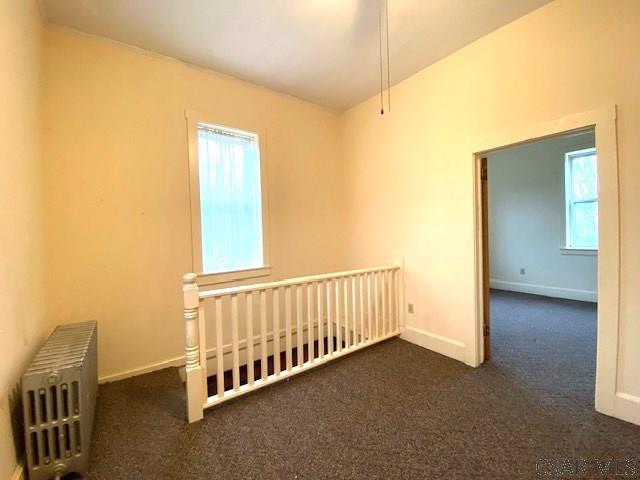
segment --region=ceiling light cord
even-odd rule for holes
[[[386,0],[379,0],[379,58],[380,80],[380,114],[384,116],[384,100],[383,93],[384,89],[383,80],[383,56],[382,41],[383,29],[382,25],[383,7],[382,3]]]
[[[390,112],[391,108],[390,81],[390,58],[389,35],[388,4],[388,0],[379,0],[379,58],[380,80],[380,114],[384,115],[385,111],[384,106],[384,72],[385,60],[384,56],[386,53],[386,74],[387,106],[387,111]],[[383,35],[386,35],[386,51],[383,52]]]
[[[390,64],[389,41],[389,25],[388,4],[388,0],[384,0],[385,2],[385,10],[386,32],[386,44],[387,66],[387,90],[388,112],[392,111],[391,110],[391,106],[390,83]]]

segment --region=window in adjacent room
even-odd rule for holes
[[[270,274],[266,246],[263,177],[259,135],[254,132],[197,122],[189,128],[195,128],[195,142],[190,138],[192,200],[194,245],[194,268],[199,271],[203,283],[215,283]]]
[[[597,156],[594,148],[580,150],[565,153],[566,236],[566,248],[573,249],[597,250],[598,246],[598,199],[597,176]]]

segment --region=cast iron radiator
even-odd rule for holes
[[[92,430],[97,388],[97,323],[93,321],[78,323],[58,326],[47,340],[22,377],[22,394],[24,411],[25,441],[29,480],[42,480],[57,479],[68,473],[73,472],[87,476],[90,438]]]

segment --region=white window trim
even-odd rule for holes
[[[572,177],[570,167],[570,163],[572,158],[581,156],[583,154],[596,153],[596,147],[583,148],[585,149],[574,150],[565,153],[565,240],[565,245],[561,249],[561,254],[574,255],[596,255],[599,247],[575,246],[570,245],[571,233],[571,214],[569,194],[572,190]],[[599,203],[599,191],[595,201]],[[594,253],[587,253],[589,252],[596,252]]]
[[[599,250],[595,248],[588,248],[566,247],[560,247],[560,251],[562,255],[590,256],[597,256]]]
[[[212,285],[271,275],[269,222],[268,191],[268,180],[266,138],[266,131],[251,125],[238,125],[234,122],[234,127],[227,127],[224,122],[215,121],[208,117],[192,110],[185,110],[185,115],[187,126],[190,187],[190,211],[192,254],[192,271],[197,274],[199,285]],[[260,169],[262,212],[263,252],[263,266],[254,268],[204,274],[202,256],[199,167],[198,156],[198,134],[197,130],[200,123],[220,126],[226,129],[246,131],[257,134],[260,154]]]

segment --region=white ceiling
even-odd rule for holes
[[[379,89],[378,0],[41,0],[43,13],[50,23],[123,42],[224,73],[337,110],[344,110],[374,95]],[[551,0],[389,0],[391,83],[396,83],[492,31],[541,6]]]

